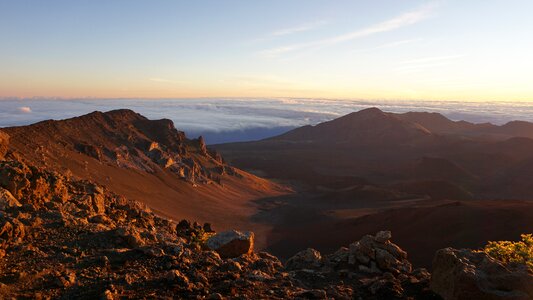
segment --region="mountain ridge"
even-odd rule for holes
[[[95,112],[82,116],[59,121],[49,120],[26,126],[3,128],[3,132],[10,136],[9,155],[39,166],[93,181],[131,199],[145,203],[159,214],[177,220],[185,218],[217,223],[222,228],[247,228],[247,217],[255,212],[255,208],[249,204],[249,200],[283,194],[290,192],[288,188],[237,169],[225,163],[220,155],[208,149],[202,139],[188,139],[182,131],[177,130],[170,119],[150,120],[130,110],[115,110],[108,112]]]

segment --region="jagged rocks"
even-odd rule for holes
[[[221,257],[226,258],[232,258],[247,254],[252,254],[254,247],[254,232],[241,232],[232,230],[219,233],[215,235],[208,239],[206,244],[210,249],[215,251],[220,254]]]
[[[94,193],[91,198],[92,209],[98,214],[101,214],[105,213],[105,197],[103,194],[99,193]]]
[[[18,239],[23,239],[26,234],[26,227],[21,221],[16,218],[9,217],[5,217],[0,219],[0,240],[2,239],[5,241],[10,241]]]
[[[412,267],[407,258],[407,253],[390,241],[392,234],[388,231],[381,231],[374,236],[368,235],[346,247],[341,248],[334,253],[327,255],[322,255],[314,249],[308,249],[298,253],[286,262],[286,270],[290,272],[291,277],[314,289],[325,290],[328,296],[343,299],[359,298],[364,299],[440,299],[428,289],[429,281],[429,273],[424,269],[419,269],[412,271]],[[337,286],[340,281],[345,282],[342,286]]]
[[[203,136],[199,136],[198,140],[199,148],[200,153],[205,156],[208,155],[208,152],[206,144],[204,140]]]
[[[18,207],[22,206],[19,202],[9,191],[5,189],[0,187],[0,211],[4,211],[4,210],[16,207]]]
[[[97,146],[84,143],[79,143],[73,146],[78,151],[99,161],[101,161],[103,156],[102,154],[102,150],[98,147]]]
[[[7,152],[9,144],[9,135],[8,135],[2,131],[0,131],[0,160],[4,158],[4,157]]]
[[[467,249],[458,250],[451,248],[445,248],[436,252],[433,262],[433,270],[430,287],[435,292],[447,300],[486,299],[507,299],[520,300],[533,299],[533,274],[527,270],[526,266],[512,265],[504,265],[500,262],[492,258],[483,252],[477,252]]]
[[[410,273],[412,269],[411,263],[407,260],[407,253],[390,241],[391,235],[390,231],[380,231],[375,236],[367,235],[360,240],[350,244],[348,249],[342,249],[327,257],[329,264],[334,266],[343,265],[347,265],[350,269],[354,269],[358,272],[374,273],[378,273],[390,272],[394,274],[406,273]]]

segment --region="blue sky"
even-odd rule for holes
[[[526,101],[533,100],[533,38],[533,20],[530,16],[533,6],[532,1],[460,1],[456,0],[412,1],[139,1],[132,0],[49,1],[0,0],[0,97],[138,97],[142,98],[217,97],[321,97],[325,98],[433,100]]]

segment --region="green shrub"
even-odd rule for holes
[[[207,232],[203,230],[205,229],[199,229],[191,233],[190,242],[190,243],[194,245],[198,245],[201,249],[206,247],[205,245],[208,239],[214,235],[214,233],[212,232]]]
[[[492,257],[501,261],[505,263],[519,263],[526,264],[529,269],[533,271],[533,234],[522,234],[521,237],[522,240],[517,242],[507,241],[491,241],[481,250],[486,253]]]

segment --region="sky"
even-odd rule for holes
[[[123,98],[271,97],[299,97],[343,99],[509,101],[533,101],[533,2],[528,0],[472,0],[468,1],[452,0],[417,1],[413,0],[336,1],[300,0],[285,1],[213,0],[178,1],[174,0],[47,0],[0,0],[0,97]]]

